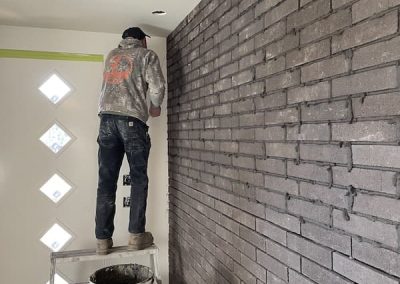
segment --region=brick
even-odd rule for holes
[[[256,53],[248,55],[239,60],[239,69],[241,70],[249,68],[254,66],[264,61],[264,59],[265,55],[263,51],[260,50],[256,52]]]
[[[287,130],[287,140],[310,141],[328,141],[330,138],[330,128],[328,124],[303,124],[299,127],[300,126],[288,127]],[[299,133],[299,129],[300,127],[300,131]]]
[[[214,67],[216,68],[220,67],[229,63],[231,63],[232,57],[232,53],[230,52],[228,52],[220,56],[214,60]]]
[[[255,155],[264,155],[264,147],[262,143],[252,143],[240,142],[239,145],[239,152],[244,154]]]
[[[300,40],[302,44],[304,44],[315,40],[331,34],[346,27],[351,25],[351,15],[350,10],[346,9],[347,10],[341,10],[333,14],[328,17],[306,27],[300,32]]]
[[[288,236],[287,240],[288,244],[288,248],[289,248],[310,259],[317,262],[321,265],[327,268],[332,268],[332,251],[326,248],[320,246],[303,238],[293,234],[289,233],[288,232]]]
[[[284,0],[264,0],[260,2],[262,3],[257,4],[255,10],[255,17],[257,17],[269,10],[273,7],[277,5],[279,3],[283,1]]]
[[[280,174],[282,175],[285,174],[285,162],[281,160],[275,159],[256,159],[256,170],[258,171],[262,171],[271,173]]]
[[[339,234],[331,230],[307,222],[301,225],[301,235],[317,243],[348,255],[350,255],[351,251],[351,237],[344,235]]]
[[[256,199],[257,201],[277,208],[286,209],[286,199],[284,195],[272,192],[265,190],[257,189],[256,194]]]
[[[264,187],[281,193],[288,193],[292,195],[297,195],[299,194],[299,190],[297,182],[293,180],[274,176],[267,175],[266,174],[265,179]]]
[[[266,156],[269,157],[278,157],[289,158],[293,158],[293,159],[297,157],[297,145],[292,143],[266,143],[265,146],[266,152]]]
[[[275,258],[289,267],[294,269],[298,271],[300,271],[300,255],[296,254],[284,247],[274,242],[267,239],[266,240],[266,246],[265,250],[267,254]]]
[[[303,121],[330,121],[343,120],[348,117],[348,105],[347,101],[337,101],[329,103],[322,103],[314,105],[301,105],[301,113]]]
[[[247,184],[258,186],[263,186],[264,183],[262,174],[258,173],[251,172],[242,170],[239,170],[239,180],[244,183],[249,183]]]
[[[217,115],[228,115],[232,113],[232,105],[230,104],[222,104],[224,105],[215,106],[214,109],[214,114]]]
[[[265,215],[265,206],[261,204],[251,201],[247,198],[242,198],[241,196],[239,203],[239,207],[243,210],[252,214],[258,217],[263,218]]]
[[[214,88],[215,92],[218,92],[231,88],[232,84],[232,79],[230,78],[226,78],[221,80],[214,84]]]
[[[239,125],[239,117],[237,116],[232,116],[230,117],[222,117],[220,120],[220,127],[225,128],[238,127]]]
[[[220,145],[220,151],[225,152],[237,153],[238,152],[239,146],[237,142],[221,142]]]
[[[252,38],[240,43],[232,52],[232,59],[235,60],[236,60],[254,51],[255,47],[255,42],[254,38]]]
[[[271,126],[273,127],[257,128],[255,130],[255,140],[269,141],[274,140],[284,140],[285,134],[285,129],[279,126]]]
[[[353,0],[332,0],[332,8],[335,9],[339,8],[350,3],[351,2],[355,1]]]
[[[237,113],[253,111],[255,107],[252,99],[248,99],[246,100],[242,100],[238,102],[236,102],[232,104],[232,109],[233,113]]]
[[[351,185],[354,187],[362,189],[379,192],[383,192],[391,194],[396,194],[397,190],[393,182],[395,176],[395,172],[390,172],[374,170],[362,169],[353,168],[349,173],[347,168],[339,167],[333,167],[333,183],[338,185],[347,186]]]
[[[397,76],[397,68],[394,66],[378,69],[356,74],[346,77],[335,79],[332,82],[332,96],[340,96],[352,94],[369,92],[394,88],[398,87]]]
[[[214,41],[216,45],[220,43],[224,40],[231,36],[231,27],[232,26],[228,25],[218,31],[214,36]]]
[[[236,263],[234,263],[234,273],[242,280],[246,283],[255,284],[256,284],[256,277],[254,276],[250,273],[243,267],[239,265]]]
[[[220,96],[220,102],[223,103],[235,100],[239,97],[238,89],[231,89],[220,93],[219,98]]]
[[[231,37],[223,41],[219,46],[219,52],[222,53],[223,53],[231,49],[236,46],[237,46],[238,42],[238,35],[234,34]]]
[[[239,5],[239,9],[240,13],[244,12],[246,10],[250,7],[254,5],[256,2],[257,4],[257,0],[242,0],[244,1],[240,1]]]
[[[249,26],[249,25],[254,19],[254,10],[251,9],[232,22],[232,33],[238,32],[240,30],[244,27]]]
[[[388,273],[400,277],[400,256],[397,252],[375,246],[366,242],[361,242],[354,238],[352,242],[352,256],[356,259],[360,261],[375,267]]]
[[[286,23],[285,21],[281,21],[267,28],[263,33],[259,34],[255,37],[255,47],[258,48],[266,45],[285,36],[286,32]]]
[[[266,220],[276,225],[296,233],[300,233],[300,220],[296,217],[283,213],[278,212],[273,210],[269,208],[266,208]]]
[[[398,247],[398,237],[396,227],[395,225],[386,224],[378,221],[372,221],[364,217],[361,217],[353,214],[349,214],[351,220],[347,221],[344,219],[343,212],[338,210],[333,210],[333,225],[334,227],[345,231],[352,234],[367,238],[368,239],[376,241],[392,247]]]
[[[297,165],[290,161],[287,162],[287,167],[288,175],[304,179],[319,181],[324,182],[329,182],[329,174],[327,168],[318,165],[301,163],[302,164]]]
[[[274,76],[265,80],[265,90],[266,92],[271,91],[288,88],[291,87],[298,85],[300,82],[300,74],[299,70],[294,70],[296,71],[288,71],[279,75]]]
[[[237,7],[234,7],[231,9],[219,18],[219,29],[220,29],[226,25],[229,24],[238,17],[239,12]]]
[[[265,124],[267,125],[276,124],[280,124],[298,122],[298,112],[297,108],[287,108],[283,110],[271,111],[269,111],[265,113]]]
[[[220,70],[220,78],[224,78],[237,72],[238,72],[239,68],[238,62],[236,62],[223,66]]]
[[[330,205],[343,208],[347,208],[348,200],[346,195],[347,191],[342,189],[334,188],[329,188],[324,186],[301,182],[300,185],[300,196],[318,201],[318,200]]]
[[[286,69],[285,62],[285,57],[280,57],[267,61],[267,63],[259,65],[256,66],[256,77],[257,79],[266,77],[274,74],[277,73]]]
[[[305,8],[298,11],[298,12],[294,13],[288,17],[287,22],[287,29],[290,30],[295,28],[298,29],[320,17],[326,15],[330,12],[330,6],[328,1],[323,0],[319,0],[319,1],[314,2],[310,5],[309,5]]]
[[[233,129],[232,132],[232,139],[235,140],[254,140],[255,138],[255,129],[251,128],[253,129]]]
[[[252,81],[254,78],[254,71],[252,70],[245,70],[247,71],[243,71],[237,74],[232,76],[232,86],[236,86],[241,85],[248,82]]]
[[[300,7],[302,7],[313,1],[314,0],[301,0],[300,3]]]
[[[330,223],[330,208],[326,206],[317,205],[312,203],[308,201],[291,198],[290,198],[287,203],[288,209],[289,212],[296,215],[299,215],[306,218],[317,221],[318,222],[328,224]]]
[[[339,51],[347,49],[370,42],[389,35],[396,33],[398,29],[398,16],[397,11],[393,11],[380,18],[363,23],[346,30],[340,35],[334,36],[332,39],[332,52],[335,53]]]
[[[239,116],[240,123],[239,123],[241,127],[244,126],[260,126],[264,124],[264,113],[253,113],[249,114],[243,114]]]
[[[305,82],[322,79],[334,76],[348,72],[350,69],[350,60],[343,55],[338,56],[334,57],[305,66],[301,68],[301,82]]]
[[[240,229],[240,236],[243,240],[244,239],[254,245],[258,248],[264,250],[265,250],[265,238],[259,234],[243,226],[241,226]],[[253,228],[254,230],[256,229],[254,228]]]
[[[233,166],[240,167],[240,168],[255,169],[255,162],[254,158],[246,157],[238,156],[240,157],[232,157],[232,162]]]
[[[358,2],[357,2],[352,6],[353,22],[358,22],[375,14],[388,9],[396,5],[400,4],[400,0],[393,0],[389,1],[379,0],[375,1],[369,0],[363,0]]]
[[[276,7],[272,9],[268,12],[266,13],[264,18],[265,20],[265,27],[267,27],[280,20],[298,9],[300,3],[296,0],[286,0]]]
[[[397,129],[398,126],[395,124],[391,124],[386,121],[369,121],[367,122],[358,122],[351,124],[346,123],[336,124],[332,124],[332,140],[341,141],[358,141],[381,142],[394,142],[398,140]]]
[[[248,84],[244,85],[241,85],[239,88],[239,97],[243,98],[253,96],[259,95],[263,93],[264,91],[264,82],[256,82]]]
[[[238,170],[225,167],[220,167],[220,174],[221,176],[233,179],[238,179],[239,174],[238,171]]]
[[[340,275],[328,270],[305,258],[303,258],[302,261],[302,273],[309,278],[317,283],[343,284],[350,284],[353,282],[350,282],[341,277]]]
[[[286,282],[288,281],[288,268],[284,265],[268,255],[259,250],[257,250],[257,262],[267,269],[269,271],[273,271],[278,277],[282,279]]]
[[[283,280],[282,280],[270,272],[268,272],[267,277],[267,284],[284,284],[288,282]]]
[[[266,59],[270,59],[295,48],[299,46],[299,33],[291,33],[287,35],[282,39],[276,42],[269,45],[265,48],[266,50]]]
[[[243,266],[244,267],[259,279],[266,279],[266,274],[267,276],[266,270],[265,268],[254,262],[250,259],[244,255],[242,253],[240,261]],[[245,283],[248,283],[246,280]]]
[[[255,217],[249,214],[238,209],[234,209],[233,212],[232,218],[236,221],[254,230],[255,230]]]
[[[333,253],[333,269],[337,272],[354,281],[361,284],[377,283],[398,284],[398,281],[382,273],[378,272],[359,262],[352,260],[349,258],[337,253]]]
[[[288,68],[297,66],[302,65],[306,63],[314,61],[330,55],[330,40],[327,39],[307,46],[303,48],[289,52],[286,56],[286,67]]]
[[[289,272],[289,284],[313,284],[313,282],[307,279],[307,278],[300,274],[290,269]]]
[[[365,97],[363,101],[360,99],[354,99],[353,102],[354,116],[358,118],[359,117],[375,117],[382,116],[399,115],[400,111],[398,107],[397,107],[400,102],[400,93],[397,92],[393,93],[369,96]]]
[[[400,218],[400,200],[381,196],[373,196],[365,194],[358,194],[355,198],[353,207],[353,211],[358,212],[365,214],[370,215],[389,220],[396,222],[399,222]]]
[[[400,59],[400,50],[397,48],[400,44],[400,37],[396,37],[390,40],[366,46],[358,49],[354,51],[352,61],[352,68],[355,70],[384,63],[387,63],[392,61],[396,61]]]
[[[254,35],[260,32],[264,27],[264,22],[262,19],[258,20],[257,19],[253,19],[252,23],[244,28],[243,30],[239,32],[239,42],[242,42],[250,38]]]
[[[293,103],[297,103],[305,101],[311,101],[329,98],[330,94],[330,86],[329,82],[323,82],[312,85],[299,87],[291,89],[288,90],[288,102],[289,104]]]
[[[400,146],[395,146],[373,145],[352,145],[353,159],[353,164],[369,165],[376,166],[389,167],[400,168]]]
[[[223,154],[217,154],[216,152],[215,157],[215,162],[219,164],[230,165],[232,165],[232,158],[230,156]]]
[[[286,105],[286,93],[284,92],[280,92],[269,95],[255,98],[255,106],[257,110],[264,109],[268,109],[280,107]]]
[[[341,147],[337,145],[328,145],[306,144],[300,144],[300,158],[306,160],[312,160],[325,162],[336,163],[347,163],[348,159],[349,147]]]
[[[256,219],[256,231],[275,241],[285,246],[286,246],[286,231],[268,222],[264,221],[260,219]]]

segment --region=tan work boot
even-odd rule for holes
[[[112,247],[113,246],[113,242],[112,238],[108,239],[97,239],[97,244],[96,253],[99,255],[107,255]]]
[[[136,250],[141,250],[146,248],[152,245],[154,240],[152,234],[149,232],[143,232],[145,233],[133,234],[131,232],[129,239],[128,245],[129,249]]]

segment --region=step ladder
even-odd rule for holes
[[[162,283],[159,270],[159,263],[158,256],[159,248],[155,245],[154,245],[142,250],[129,250],[127,246],[114,247],[109,250],[109,254],[105,255],[97,255],[95,249],[77,250],[66,251],[58,252],[52,252],[50,258],[51,263],[50,270],[50,284],[55,284],[54,279],[56,271],[56,265],[62,263],[80,262],[89,261],[107,260],[112,259],[116,259],[149,255],[150,259],[150,268],[154,273],[154,277],[155,283],[160,284]]]

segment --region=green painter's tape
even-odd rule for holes
[[[0,49],[0,58],[21,58],[32,59],[53,60],[76,61],[100,62],[104,62],[104,56],[99,54],[91,54],[69,53],[58,52],[36,51],[22,50],[4,49]]]

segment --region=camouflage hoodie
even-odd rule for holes
[[[119,47],[111,51],[107,57],[103,77],[103,82],[99,104],[99,113],[108,113],[135,117],[146,123],[149,115],[146,99],[148,94],[151,101],[154,106],[160,106],[163,100],[165,92],[165,81],[162,73],[158,56],[151,50],[144,48],[140,40],[128,37],[124,39],[120,42]]]

